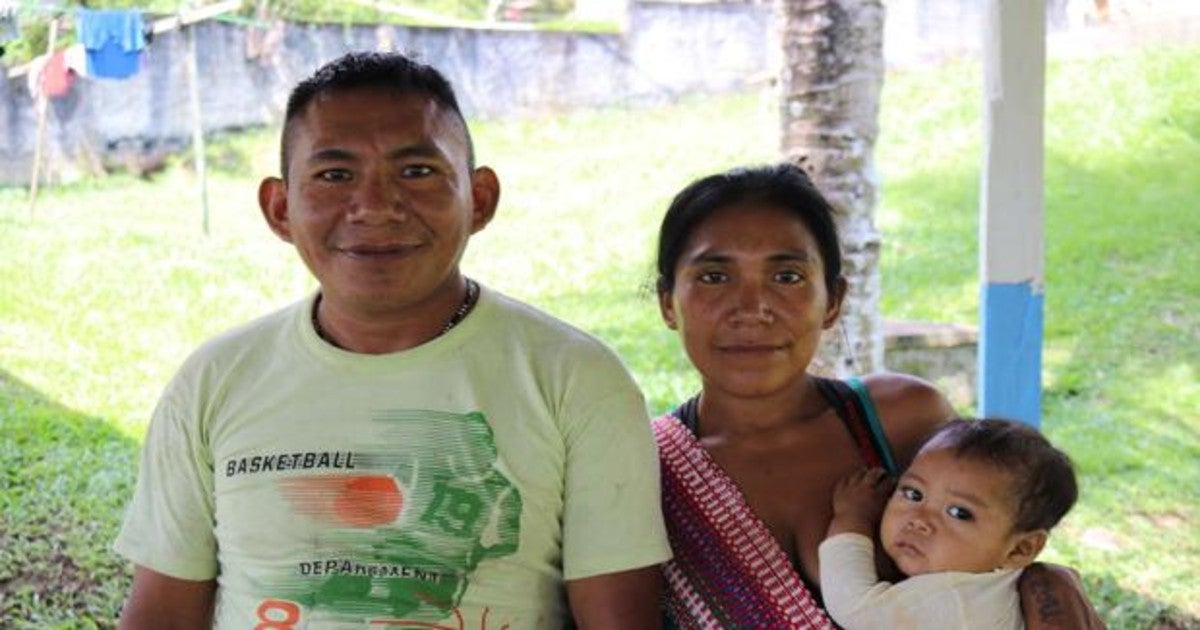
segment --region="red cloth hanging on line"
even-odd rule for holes
[[[68,93],[74,80],[74,75],[67,66],[65,50],[60,50],[47,55],[40,56],[32,62],[29,69],[28,84],[31,95],[52,98],[62,97]]]

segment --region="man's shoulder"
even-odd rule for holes
[[[490,332],[508,351],[511,356],[523,356],[544,370],[577,373],[580,369],[593,374],[607,373],[628,375],[628,370],[617,352],[600,338],[537,307],[494,291],[491,293],[485,325],[492,327]]]
[[[185,364],[206,363],[233,355],[241,355],[255,352],[264,344],[274,343],[282,334],[286,334],[295,320],[297,309],[303,309],[310,300],[301,300],[247,322],[238,325],[217,334],[201,343],[192,353]]]
[[[536,306],[493,290],[490,295],[493,306],[501,313],[506,326],[510,328],[510,332],[519,332],[586,346],[594,346],[608,349],[607,345],[596,336]]]
[[[267,367],[295,364],[279,348],[295,321],[295,309],[303,307],[298,303],[227,330],[203,342],[184,359],[163,391],[162,402],[178,407],[204,403],[214,392],[225,391],[249,374],[262,374]]]

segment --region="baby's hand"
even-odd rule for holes
[[[885,505],[894,487],[894,482],[882,468],[865,468],[851,474],[838,482],[833,491],[833,517],[826,535],[831,536],[838,533],[851,532],[872,536],[882,514]]]

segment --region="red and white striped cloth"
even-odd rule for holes
[[[751,510],[737,486],[706,452],[689,430],[671,414],[656,419],[653,425],[659,449],[662,472],[664,514],[675,558],[664,567],[667,586],[667,606],[677,627],[685,629],[738,628],[792,628],[832,630],[836,628],[819,607],[785,554],[761,520]]]

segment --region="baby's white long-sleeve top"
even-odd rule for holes
[[[993,571],[988,573],[944,572],[914,576],[896,583],[880,582],[875,568],[873,543],[868,537],[852,533],[843,533],[827,539],[819,546],[821,585],[826,610],[835,621],[846,630],[903,629],[937,630],[1024,630],[1016,582],[1022,572],[1018,569]]]

